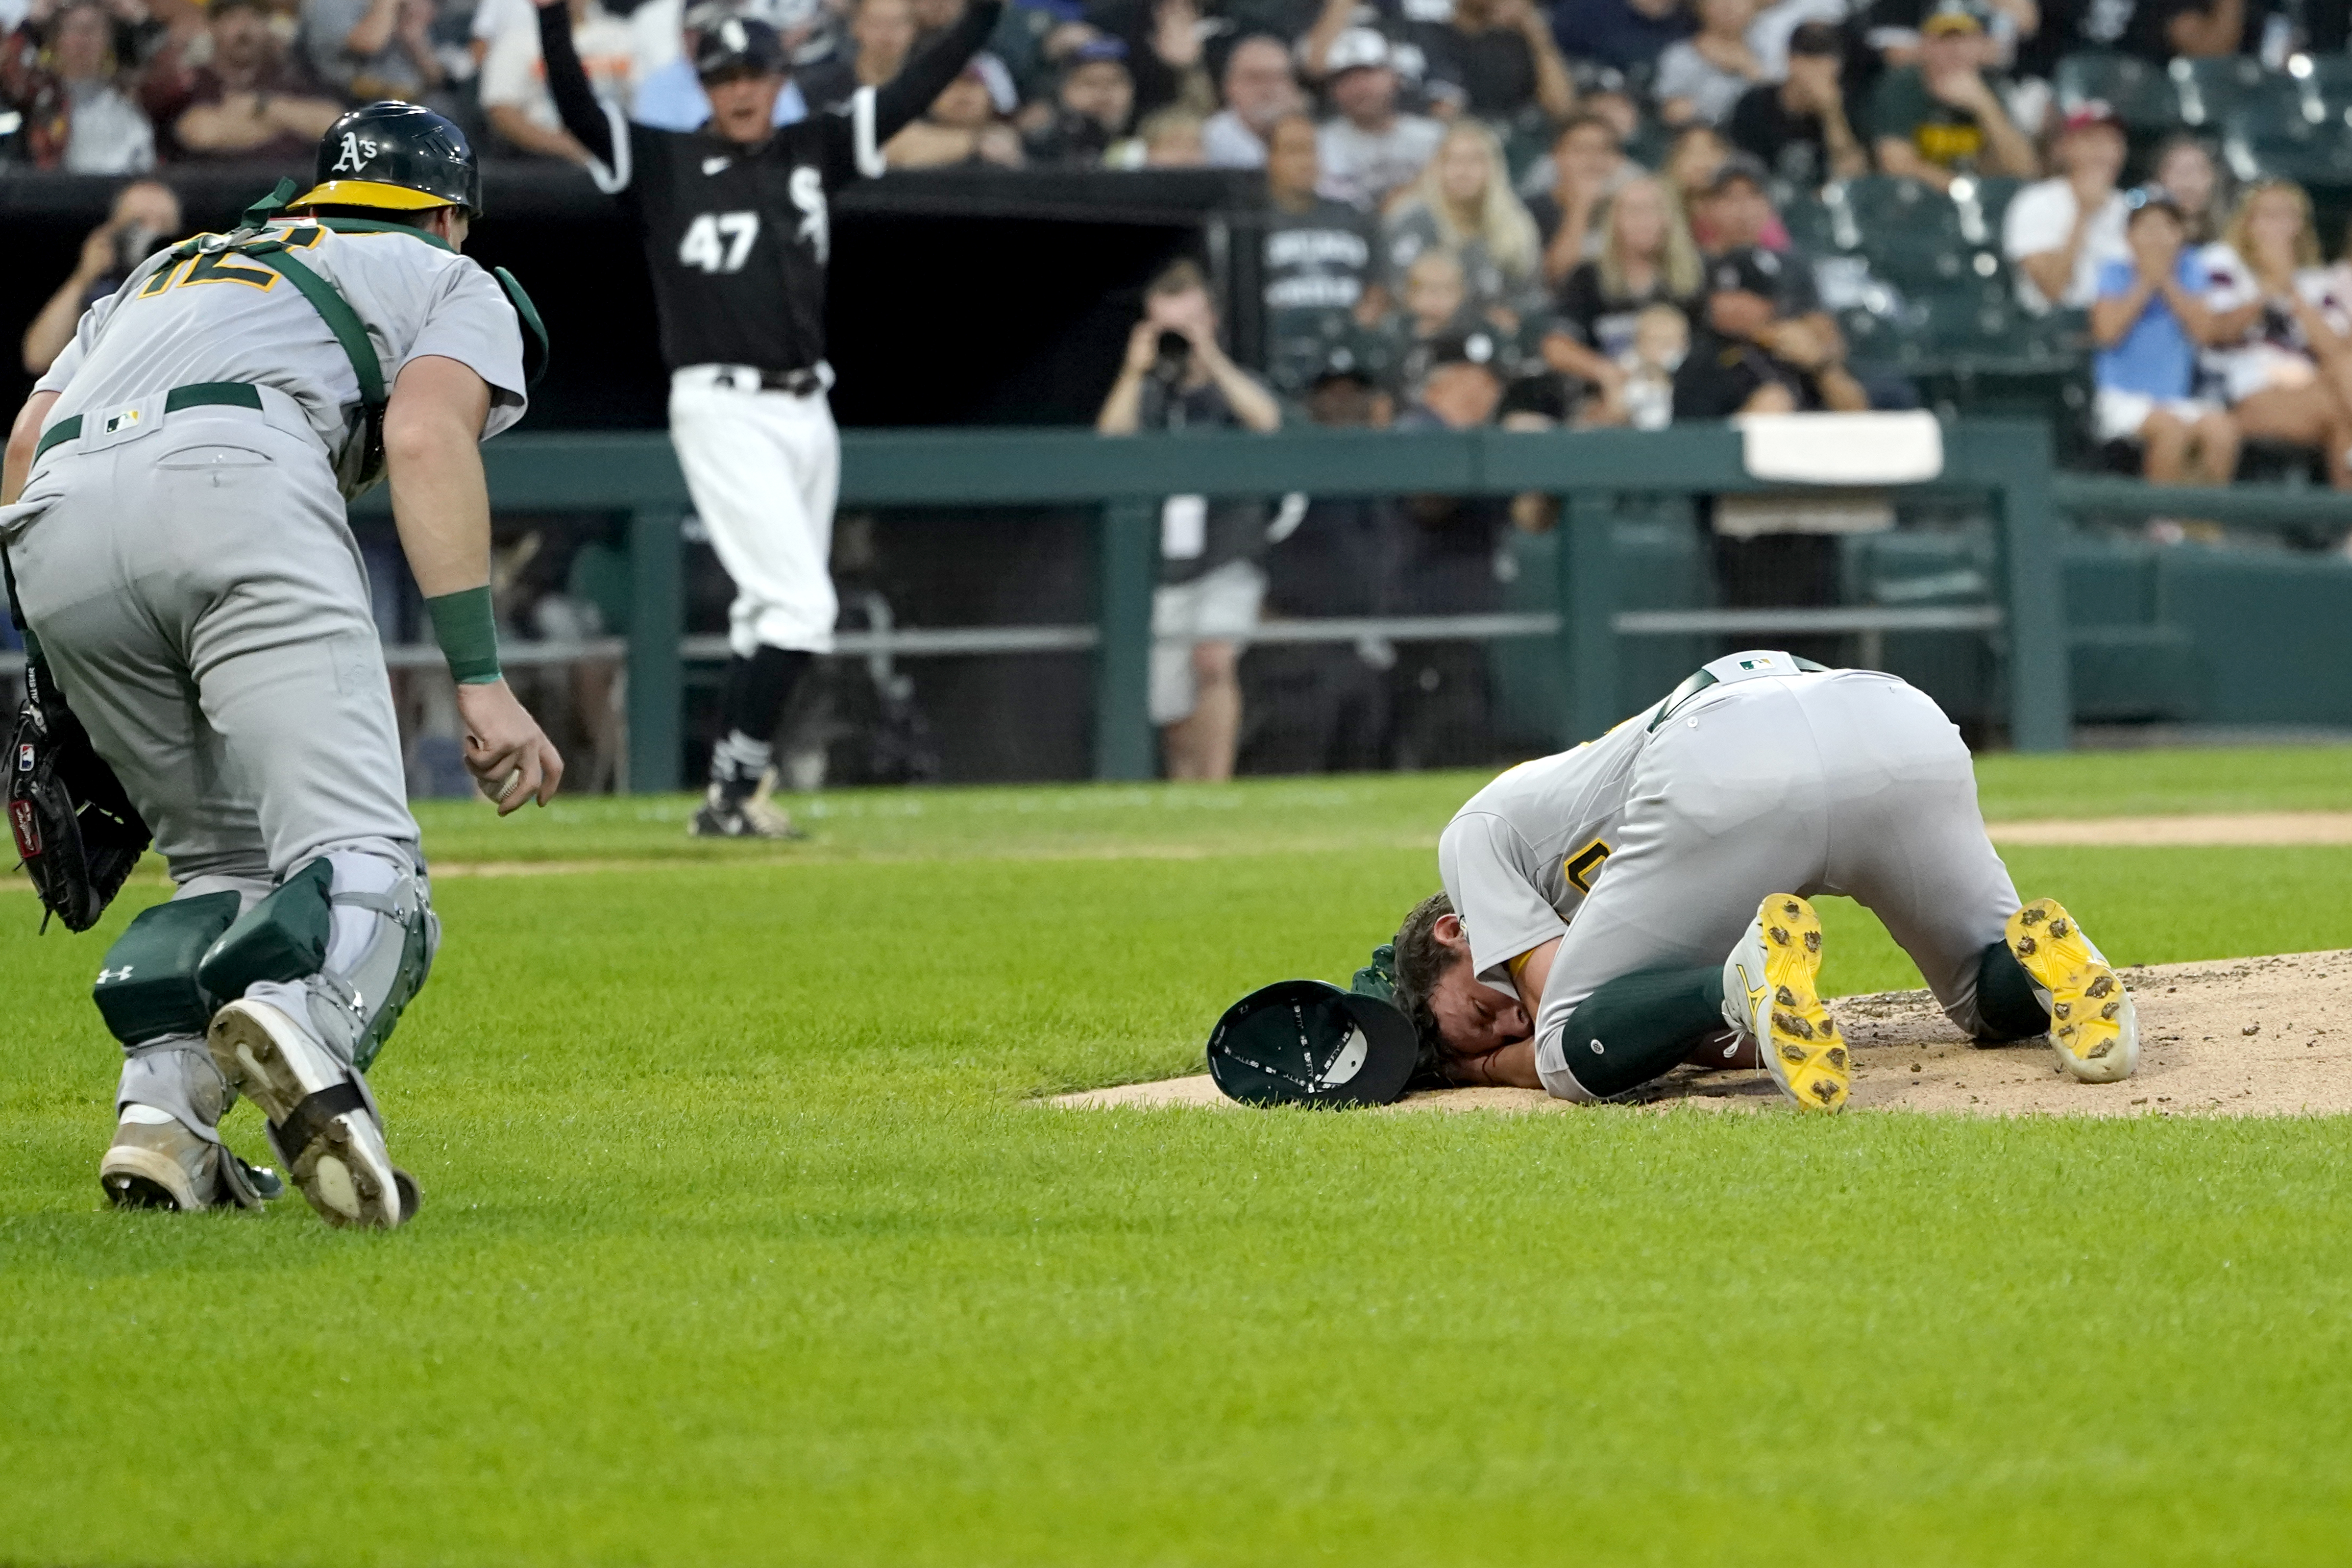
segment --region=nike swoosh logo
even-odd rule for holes
[[[730,166],[732,161],[730,157],[722,155],[706,158],[701,164],[702,173],[707,176],[714,175]]]

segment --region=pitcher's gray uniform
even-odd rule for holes
[[[1787,653],[1755,649],[1708,664],[1714,681],[1678,703],[1643,711],[1593,742],[1507,771],[1455,815],[1439,842],[1440,876],[1464,926],[1477,978],[1511,993],[1513,960],[1560,938],[1534,1024],[1538,1073],[1556,1096],[1588,1099],[1566,1068],[1561,1033],[1570,1013],[1605,982],[1639,972],[1717,963],[1756,919],[1759,900],[1775,892],[1845,894],[1871,910],[1915,962],[1948,1016],[1973,1038],[1979,1034],[1976,995],[1979,957],[2021,902],[1982,826],[1969,752],[1933,700],[1892,676],[1864,670],[1801,671]]]
[[[364,1068],[374,1041],[362,1037],[404,944],[436,941],[416,826],[406,806],[398,734],[360,555],[344,517],[343,494],[365,447],[357,372],[324,319],[290,280],[234,253],[174,259],[164,252],[93,308],[38,389],[60,394],[44,430],[79,417],[80,434],[38,455],[19,503],[0,513],[22,608],[68,700],[150,826],[177,886],[174,908],[213,897],[186,919],[214,932],[296,873],[324,878],[331,921],[320,973],[294,982],[257,981],[243,994],[269,1002]],[[517,310],[490,274],[431,236],[407,229],[339,233],[312,221],[272,225],[301,263],[333,285],[367,326],[389,387],[412,358],[441,355],[472,368],[493,391],[486,437],[512,425],[524,412],[523,344]],[[134,1039],[108,1007],[110,990],[161,981],[111,955],[97,993],[129,1054],[117,1099],[128,1122],[168,1115],[214,1142],[226,1088],[182,1008],[176,1026]],[[205,401],[167,410],[167,394],[223,386],[251,388],[256,407]]]

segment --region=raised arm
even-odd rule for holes
[[[616,169],[614,126],[593,91],[574,47],[566,0],[544,0],[539,6],[538,19],[545,81],[563,129],[593,156],[609,169]]]
[[[909,59],[895,77],[874,90],[874,145],[881,146],[924,112],[964,68],[992,31],[1003,11],[1003,0],[972,0],[959,21],[919,54]]]

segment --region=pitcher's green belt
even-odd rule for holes
[[[263,405],[258,388],[247,383],[217,382],[188,384],[170,390],[165,396],[163,407],[166,414],[194,406],[212,405],[236,405],[260,411]],[[59,421],[42,433],[35,448],[35,460],[56,446],[79,437],[83,428],[83,417],[78,414]]]

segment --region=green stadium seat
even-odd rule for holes
[[[2265,69],[2258,59],[2244,55],[2207,58],[2176,58],[2166,69],[2175,92],[2179,122],[2192,128],[2220,127],[2233,112],[2257,101],[2299,102],[2302,94],[2294,78]]]
[[[1964,241],[1972,245],[1998,247],[2006,208],[2027,181],[2013,177],[1969,175],[1953,180],[1951,194]]]
[[[1899,233],[1906,243],[1941,242],[1958,246],[1963,240],[1958,211],[1949,197],[1916,181],[1892,176],[1868,176],[1833,182],[1823,189],[1823,200],[1841,226],[1859,238],[1843,248],[1867,248],[1874,239]]]
[[[2352,108],[2325,110],[2311,99],[2280,104],[2260,100],[2239,107],[2227,121],[2222,149],[2231,170],[2241,179],[2280,178],[2323,188],[2352,186]]]
[[[2053,78],[2059,111],[2071,112],[2090,101],[2104,101],[2128,131],[2144,134],[2159,133],[2179,125],[2179,100],[2172,84],[2159,68],[2134,57],[2103,51],[2091,51],[2067,55],[2060,60]]]

